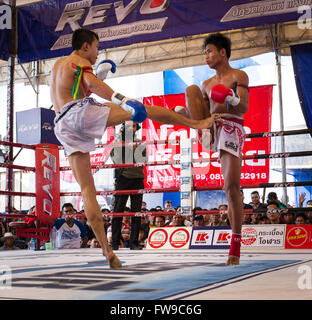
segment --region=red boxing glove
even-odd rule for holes
[[[211,89],[209,96],[209,97],[216,102],[221,104],[228,103],[233,106],[237,106],[240,102],[240,100],[239,96],[235,95],[234,91],[231,89],[221,84],[219,84],[211,88],[213,89]]]

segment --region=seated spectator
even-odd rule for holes
[[[218,208],[221,215],[221,219],[225,226],[226,225],[230,225],[230,221],[229,220],[227,211],[228,209],[228,205],[226,204],[220,204]]]
[[[95,238],[94,237],[91,241],[90,246],[92,248],[101,248],[99,241]]]
[[[94,237],[95,239],[95,236],[91,227],[87,223],[87,218],[85,217],[79,216],[81,217],[77,217],[76,219],[81,222],[84,226],[87,232],[88,241],[91,241]],[[84,215],[84,212],[83,213]]]
[[[258,212],[254,212],[254,213],[250,215],[251,220],[250,223],[253,224],[259,224],[260,220],[262,216],[262,214]]]
[[[269,219],[271,224],[283,224],[284,222],[281,218],[280,208],[278,207],[278,203],[275,201],[271,201],[273,202],[268,202],[267,209],[267,216]]]
[[[262,215],[259,221],[259,224],[270,224],[271,223],[269,217],[268,219],[267,215],[263,215],[263,217]]]
[[[5,226],[1,220],[0,221],[0,237],[3,237],[6,231],[6,230]]]
[[[144,209],[145,211],[149,210],[147,208],[147,205],[145,201],[142,201],[141,210]]]
[[[88,240],[87,232],[84,226],[81,222],[73,218],[74,210],[72,203],[65,203],[62,208],[62,218],[56,219],[53,226],[56,230],[56,245],[57,249],[72,248],[86,248]]]
[[[173,227],[184,226],[184,222],[182,216],[180,215],[174,215],[172,218],[172,222],[168,225],[166,226],[169,227]]]
[[[295,224],[298,225],[303,225],[307,224],[307,218],[305,214],[303,213],[298,213],[296,216],[295,220]]]
[[[165,225],[165,217],[163,216],[156,216],[155,221],[155,227],[159,228],[160,227],[164,227]]]
[[[266,204],[261,203],[260,200],[260,196],[258,191],[253,191],[251,194],[251,199],[252,201],[248,204],[252,206],[254,210],[261,209],[266,209]]]
[[[240,189],[241,198],[243,205],[243,209],[253,209],[253,207],[251,205],[244,203],[244,193],[242,189]]]
[[[130,217],[128,216],[124,216],[122,221],[121,234],[121,241],[122,241],[124,245],[123,247],[128,248],[130,247]]]
[[[194,227],[198,227],[205,226],[204,223],[204,219],[203,215],[194,215]]]
[[[311,208],[311,211],[307,211],[306,213],[307,219],[307,224],[312,224],[312,200],[309,200],[307,203],[307,207]]]
[[[226,222],[222,221],[221,216],[222,215],[218,213],[216,214],[212,214],[210,220],[211,218],[211,221],[209,225],[212,226],[223,226],[227,225]],[[217,208],[213,208],[210,210],[218,210]]]
[[[278,206],[278,208],[287,208],[287,206],[285,204],[278,200],[277,194],[275,192],[271,192],[268,194],[268,198],[267,202],[268,204],[274,202],[276,202]]]
[[[168,209],[172,208],[172,201],[170,200],[166,200],[164,204],[164,211],[168,211]]]
[[[144,229],[142,228],[140,228],[139,235],[139,239],[138,237],[139,242],[139,246],[142,248],[145,248],[146,247],[147,237],[148,239],[148,234],[146,234]]]
[[[0,239],[3,244],[4,242],[4,244],[0,249],[2,251],[15,250],[19,250],[20,248],[15,245],[15,241],[16,237],[10,232],[6,232],[2,238]]]
[[[284,218],[285,223],[290,225],[295,224],[295,213],[291,211],[289,211],[287,212],[283,214],[282,215],[283,220]]]

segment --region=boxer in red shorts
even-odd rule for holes
[[[211,35],[205,39],[204,46],[206,58],[206,62],[210,68],[216,70],[216,75],[202,83],[202,89],[194,85],[188,87],[186,91],[186,99],[189,116],[193,119],[203,119],[214,114],[220,114],[222,120],[217,122],[213,129],[210,129],[212,138],[211,146],[205,146],[213,151],[219,151],[219,157],[224,178],[224,190],[226,194],[228,202],[228,213],[232,230],[232,234],[231,245],[227,262],[228,265],[234,265],[239,264],[243,211],[240,193],[241,161],[241,154],[244,142],[245,133],[243,127],[243,118],[248,108],[248,100],[249,92],[248,88],[249,80],[247,74],[241,70],[233,69],[229,64],[229,60],[231,53],[231,43],[229,39],[221,34],[217,33]],[[203,134],[202,141],[205,140]]]

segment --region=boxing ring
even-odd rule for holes
[[[101,249],[90,248],[80,249],[44,250],[32,251],[28,250],[0,251],[0,269],[2,276],[0,299],[33,299],[142,300],[217,300],[254,299],[310,300],[312,283],[312,247],[305,249],[288,249],[282,246],[274,248],[242,247],[239,266],[225,266],[228,250],[224,247],[204,249],[179,246],[169,248],[150,246],[140,251],[134,251],[124,248],[118,249],[118,255],[124,267],[120,269],[110,269],[105,259],[101,254]],[[36,206],[43,208],[30,215],[12,214],[1,215],[0,219],[33,218],[37,223],[35,227],[30,228],[22,221],[12,221],[9,226],[16,229],[16,235],[37,239],[37,249],[48,239],[53,220],[59,217],[59,196],[78,196],[81,192],[59,192],[59,171],[69,171],[70,167],[58,167],[58,154],[60,148],[45,144],[30,146],[5,142],[0,144],[34,150],[36,158],[36,167],[25,167],[1,162],[0,167],[32,171],[36,176],[36,193],[16,192],[0,190],[0,195],[30,197],[36,197]],[[191,197],[185,197],[185,193],[206,190],[221,190],[223,186],[195,187],[188,183],[186,191],[181,188],[97,191],[97,195],[103,195],[169,192],[181,191],[186,202],[183,214],[190,214],[189,207]],[[183,158],[178,161],[160,161],[131,164],[107,164],[92,166],[92,169],[117,168],[135,166],[150,166],[174,164],[182,164]],[[290,187],[311,185],[312,181],[289,182],[284,181],[271,183],[241,185],[242,189],[274,187]],[[307,156],[312,156],[312,151],[243,156],[243,159],[270,159]],[[311,129],[286,132],[267,132],[246,135],[248,138],[271,137],[286,135],[312,133]],[[141,212],[137,213],[115,213],[110,215],[117,216],[176,215],[168,212]],[[135,142],[131,145],[169,143],[169,140],[157,141]],[[196,214],[216,214],[220,211],[206,210]],[[97,145],[101,148],[119,146],[123,144]],[[198,163],[208,160],[198,159],[191,162]],[[312,244],[311,232],[306,240]],[[244,210],[244,213],[252,214],[254,210]],[[283,209],[284,214],[289,210],[296,211],[296,209]],[[218,161],[216,157],[208,161]],[[302,212],[310,208],[300,208]],[[56,182],[56,187],[49,187]],[[248,233],[247,241],[251,239]]]

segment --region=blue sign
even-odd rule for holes
[[[100,40],[100,49],[118,47],[141,42],[147,42],[226,30],[297,20],[301,16],[298,12],[300,1],[286,0],[263,0],[259,1],[243,0],[232,1],[224,0],[131,0],[123,1],[101,0],[82,0],[78,1],[66,0],[50,0],[19,8],[18,15],[18,36],[19,40],[18,51],[19,63],[61,56],[71,53],[71,37],[74,30],[81,27],[90,29],[98,33]]]

